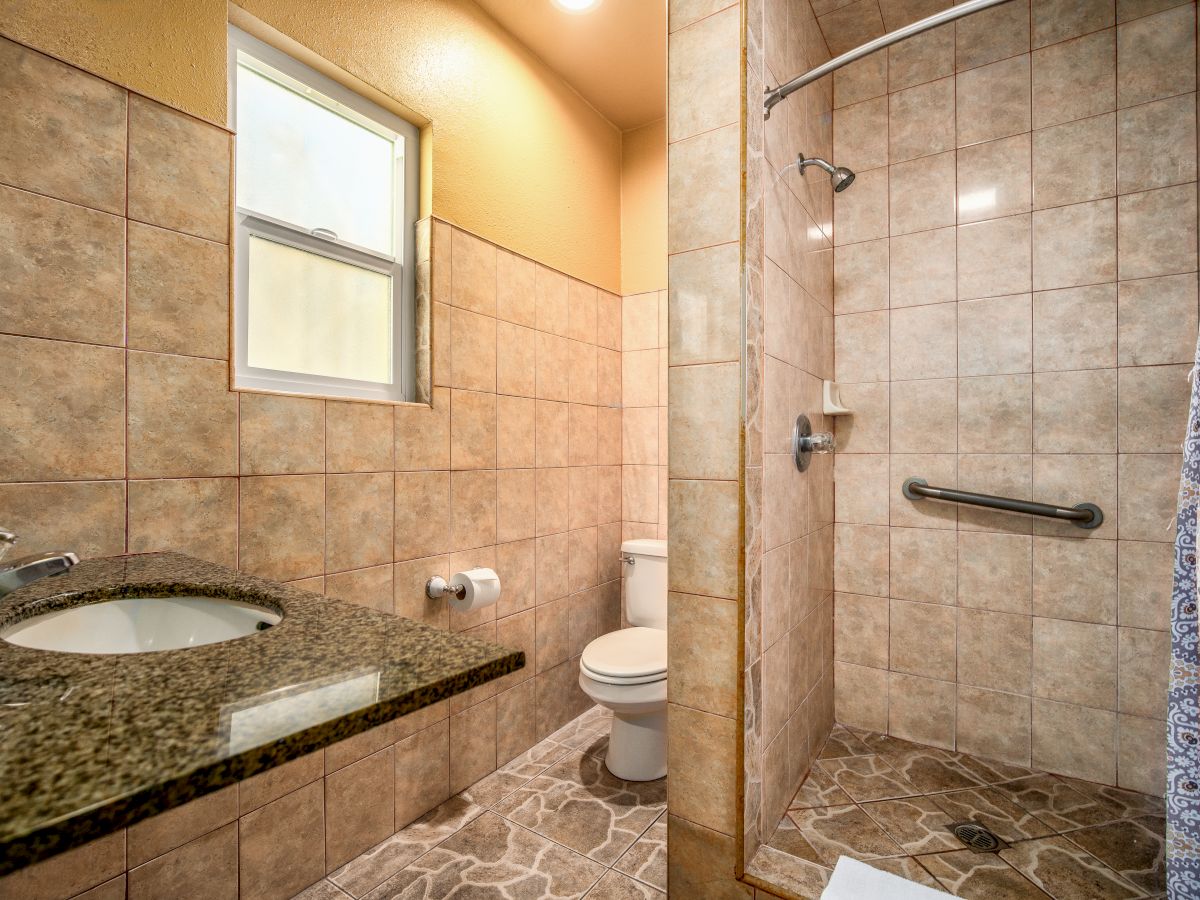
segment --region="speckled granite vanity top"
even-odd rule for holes
[[[240,573],[172,552],[83,561],[66,574],[30,584],[0,601],[0,628],[42,612],[122,596],[202,595],[243,599],[284,614],[280,624],[244,638],[181,650],[108,656],[45,652],[0,642],[0,874],[4,874],[523,667],[525,654]]]

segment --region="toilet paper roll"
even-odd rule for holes
[[[501,594],[500,579],[496,572],[489,568],[475,568],[454,574],[449,583],[455,585],[460,585],[464,588],[462,597],[455,595],[450,601],[451,608],[457,612],[463,613],[489,606],[497,602]]]

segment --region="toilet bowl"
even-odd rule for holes
[[[622,543],[621,555],[625,568],[624,598],[626,617],[632,626],[597,637],[585,647],[580,662],[579,686],[593,701],[613,711],[613,721],[605,763],[612,774],[626,781],[649,781],[666,775],[667,640],[666,625],[666,541],[633,540]]]

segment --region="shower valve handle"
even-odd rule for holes
[[[832,453],[835,449],[835,439],[833,434],[828,432],[814,433],[810,421],[806,415],[802,414],[797,417],[793,432],[792,441],[793,456],[797,469],[802,472],[806,471],[811,463],[811,458],[814,453]]]

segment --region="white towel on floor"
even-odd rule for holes
[[[943,900],[953,896],[878,869],[845,856],[841,856],[827,885],[821,896],[821,900]]]

